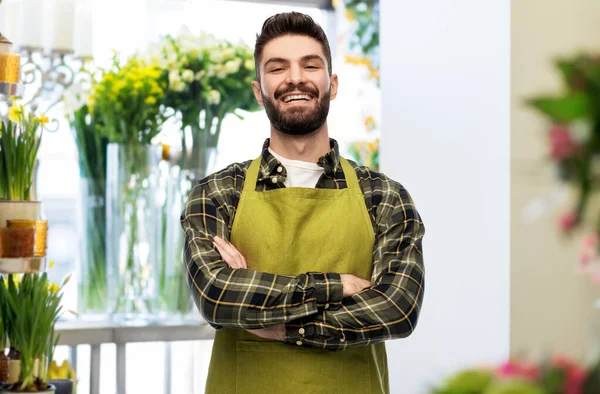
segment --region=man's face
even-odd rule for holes
[[[260,66],[261,84],[255,80],[252,84],[255,96],[259,104],[264,106],[268,117],[275,129],[283,133],[293,135],[303,135],[311,133],[318,129],[325,123],[329,110],[330,101],[336,97],[338,82],[336,75],[329,76],[327,62],[320,43],[316,40],[310,37],[296,35],[286,35],[269,41],[264,47]]]

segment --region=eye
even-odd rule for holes
[[[271,72],[278,72],[283,70],[283,68],[279,67],[275,68],[274,68],[269,71]]]
[[[306,67],[306,68],[311,69],[316,69],[320,68],[314,65],[309,65],[307,66]]]

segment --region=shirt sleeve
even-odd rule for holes
[[[316,314],[286,324],[286,343],[333,350],[343,350],[349,348],[374,344],[387,340],[409,336],[415,329],[423,300],[424,290],[424,266],[422,248],[422,241],[425,231],[423,223],[408,192],[396,183],[392,205],[380,204],[380,217],[377,222],[377,231],[373,254],[373,265],[372,286],[350,297],[343,298],[341,307],[337,309],[325,309]]]
[[[198,183],[191,192],[181,217],[181,224],[185,233],[186,243],[184,258],[189,288],[195,303],[204,318],[215,328],[257,329],[294,320],[313,315],[328,304],[340,305],[343,293],[340,275],[336,273],[307,273],[292,277],[244,269],[230,269],[213,245],[213,235],[229,240],[228,215],[218,208],[225,206],[211,199],[202,184]]]

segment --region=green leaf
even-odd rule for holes
[[[585,94],[581,93],[577,93],[557,98],[547,97],[534,98],[527,101],[527,105],[531,106],[552,119],[553,122],[566,123],[583,118],[588,118],[592,116],[592,106],[589,97]]]

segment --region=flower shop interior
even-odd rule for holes
[[[422,243],[427,284],[417,325],[408,337],[386,341],[390,393],[407,394],[600,393],[600,279],[599,208],[593,176],[600,175],[600,5],[597,0],[433,0],[427,1],[385,0],[0,0],[0,388],[0,392],[76,393],[81,394],[204,393],[215,331],[201,316],[190,295],[183,258],[185,241],[180,219],[195,182],[224,167],[258,157],[270,130],[269,120],[255,98],[250,84],[255,78],[254,45],[264,20],[275,14],[294,10],[311,16],[327,33],[339,89],[328,116],[329,136],[337,141],[342,156],[400,182],[410,193],[427,230]]]

